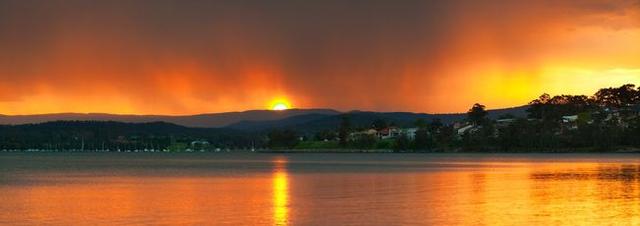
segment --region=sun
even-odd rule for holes
[[[283,99],[277,99],[272,101],[271,100],[270,109],[273,110],[279,111],[283,110],[287,110],[291,108],[291,105],[287,100]]]
[[[272,108],[272,110],[287,110],[288,108],[288,106],[286,104],[282,103],[277,103],[279,104],[275,104]]]

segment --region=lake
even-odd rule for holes
[[[166,225],[535,225],[577,224],[582,225],[640,225],[640,155],[629,154],[343,154],[190,153],[0,153],[0,225],[136,225],[141,224]]]

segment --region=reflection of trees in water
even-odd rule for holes
[[[529,177],[534,180],[603,180],[626,181],[640,181],[640,165],[630,164],[626,164],[624,165],[609,165],[599,166],[595,168],[585,168],[571,169],[563,168],[555,169],[552,171],[545,170],[534,172]]]

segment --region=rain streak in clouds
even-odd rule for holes
[[[296,107],[374,110],[385,111],[446,112],[465,111],[472,103],[481,102],[491,108],[521,105],[543,93],[591,94],[596,88],[631,83],[640,84],[640,1],[363,1],[296,1],[292,0],[258,1],[119,1],[57,1],[0,1],[0,114],[22,114],[64,112],[96,112],[150,114],[191,114],[265,108],[274,98],[286,98]]]

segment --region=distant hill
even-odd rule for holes
[[[284,111],[256,110],[249,111],[179,116],[147,115],[125,115],[94,113],[86,114],[71,113],[9,116],[0,114],[0,124],[7,125],[14,125],[38,123],[57,121],[110,121],[132,123],[165,122],[187,127],[200,128],[224,128],[242,131],[261,131],[276,128],[289,128],[310,132],[329,129],[336,129],[340,122],[343,112],[329,109],[292,109]],[[411,126],[419,118],[429,121],[436,118],[447,124],[462,120],[466,117],[466,113],[440,114],[433,114],[402,112],[385,112],[351,111],[349,113],[353,127],[367,127],[376,119],[384,119],[399,126]],[[513,108],[489,110],[489,117],[494,119],[504,114],[509,114],[519,117],[525,117],[527,106]]]
[[[44,114],[32,115],[0,115],[0,124],[9,125],[14,125],[34,123],[39,123],[55,121],[111,121],[135,123],[154,122],[162,121],[188,127],[195,127],[208,128],[223,127],[243,121],[267,121],[278,120],[300,115],[314,114],[323,115],[335,115],[341,112],[329,109],[291,109],[284,111],[256,110],[237,112],[233,112],[179,116],[147,115],[124,115],[114,114],[92,113],[87,114],[75,113]]]
[[[342,114],[327,115],[313,114],[304,114],[282,119],[266,121],[244,121],[232,124],[225,128],[248,131],[257,131],[278,128],[287,128],[305,132],[314,132],[324,130],[336,129],[339,125],[342,119]],[[357,111],[346,112],[349,116],[352,127],[368,127],[375,119],[383,119],[390,123],[403,127],[412,126],[417,119],[423,119],[428,122],[434,119],[440,119],[443,123],[448,124],[466,119],[466,113],[438,114],[415,113],[407,112],[379,112]],[[496,119],[502,115],[509,114],[518,117],[525,117],[528,106],[521,106],[519,107],[489,110],[488,113],[489,118]]]
[[[92,114],[62,114],[19,116],[0,116],[0,121],[6,124],[20,124],[18,125],[0,125],[0,149],[86,149],[118,149],[167,148],[176,142],[186,144],[196,140],[205,140],[216,147],[227,147],[244,148],[265,145],[264,140],[266,133],[275,128],[289,128],[305,135],[311,135],[319,131],[337,129],[344,114],[349,115],[352,127],[368,128],[375,119],[382,119],[399,126],[412,126],[416,119],[424,119],[428,121],[438,118],[445,124],[465,119],[466,114],[432,114],[401,112],[376,112],[354,111],[346,113],[324,109],[296,109],[284,111],[254,111],[188,116],[151,116]],[[489,117],[495,118],[503,114],[511,114],[518,117],[525,116],[526,107],[494,110],[489,111]]]
[[[169,147],[172,143],[179,142],[187,145],[191,142],[197,140],[205,140],[217,147],[247,147],[251,145],[261,145],[262,136],[258,134],[223,128],[196,128],[186,127],[164,122],[130,123],[107,121],[55,121],[42,123],[15,125],[0,125],[0,149],[59,149],[63,150],[80,149],[87,149],[91,150],[104,149],[114,150],[122,148],[127,150],[152,148],[163,149]]]
[[[186,127],[165,122],[126,123],[125,122],[103,121],[52,121],[50,122],[15,125],[0,125],[0,133],[35,133],[48,134],[60,132],[78,133],[79,134],[88,132],[93,133],[107,135],[119,135],[152,134],[158,135],[161,134],[203,134],[230,131],[228,129],[216,128],[194,128]]]

